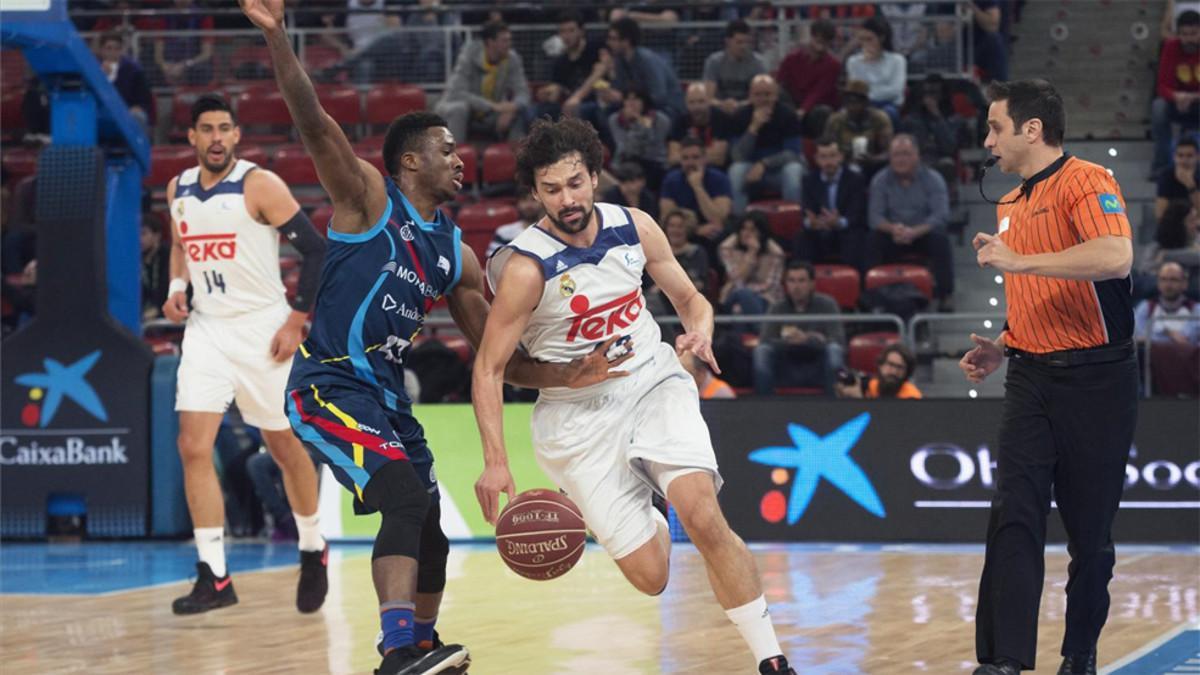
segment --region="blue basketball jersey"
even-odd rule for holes
[[[455,287],[461,275],[461,230],[439,210],[432,224],[423,220],[390,177],[386,178],[389,202],[385,212],[369,231],[351,235],[328,230],[328,247],[310,332],[295,356],[288,386],[289,391],[315,384],[344,385],[372,392],[385,406],[395,411],[412,404],[404,390],[403,364],[411,344],[423,327],[424,319],[436,301]]]

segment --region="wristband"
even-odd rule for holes
[[[182,278],[173,278],[170,282],[168,288],[168,297],[178,292],[186,293],[189,283],[188,281]]]

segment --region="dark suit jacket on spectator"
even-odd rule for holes
[[[866,180],[859,172],[843,167],[839,176],[836,193],[836,204],[832,206],[847,220],[847,229],[867,230],[867,219],[868,192]],[[804,176],[802,188],[802,204],[805,209],[818,213],[824,208],[829,208],[828,197],[828,186],[821,171],[815,170]]]

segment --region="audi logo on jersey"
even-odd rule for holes
[[[601,340],[613,334],[616,330],[627,328],[637,319],[644,307],[644,300],[640,288],[636,288],[630,293],[591,309],[589,299],[581,294],[577,294],[570,300],[570,308],[574,313],[567,336],[567,343],[574,343],[579,336],[588,341]]]
[[[185,236],[180,237],[189,258],[193,262],[202,262],[218,260],[233,260],[236,256],[236,233]]]

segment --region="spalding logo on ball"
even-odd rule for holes
[[[536,580],[549,580],[563,575],[575,565],[582,555],[586,541],[586,526],[578,507],[566,496],[552,490],[532,489],[521,493],[508,503],[498,518],[496,529],[496,543],[501,557],[512,570],[523,577]]]

